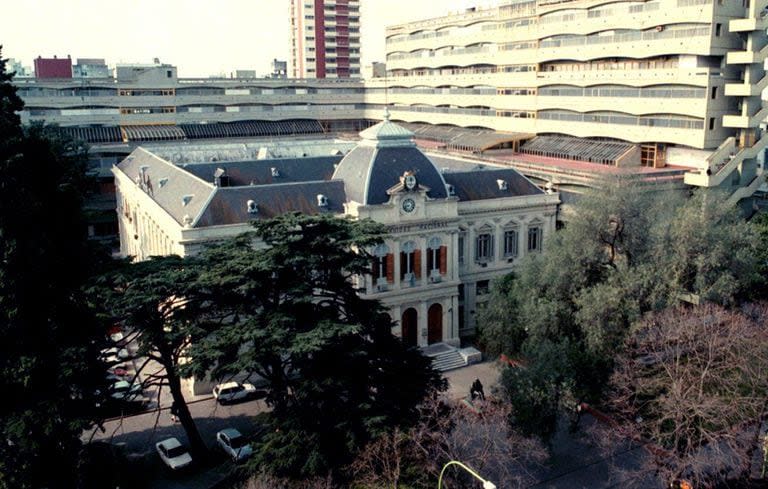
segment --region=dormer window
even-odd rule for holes
[[[159,184],[160,188],[162,188],[167,184],[169,179],[166,177],[159,179]]]
[[[215,170],[214,175],[214,185],[218,187],[230,187],[230,179],[227,173],[226,169],[220,167]]]
[[[247,203],[247,212],[250,214],[258,214],[259,210],[258,208],[258,204],[254,201],[252,200],[248,200]]]
[[[271,175],[273,178],[277,178],[281,176],[280,173],[279,169],[275,167],[270,167]]]
[[[186,206],[190,203],[194,196],[192,195],[184,195],[182,198],[182,206]]]
[[[508,190],[508,182],[504,180],[498,178],[497,183],[499,190],[505,191]]]
[[[446,184],[446,189],[448,196],[455,196],[455,188],[454,186],[450,184]]]
[[[325,208],[329,207],[328,206],[328,198],[323,194],[318,194],[317,197],[317,203],[318,207]]]

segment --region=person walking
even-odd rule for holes
[[[174,401],[170,409],[170,414],[171,420],[175,423],[179,421],[179,410],[177,405]]]

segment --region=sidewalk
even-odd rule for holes
[[[501,371],[495,361],[486,361],[484,362],[453,370],[444,373],[444,377],[448,380],[449,386],[446,394],[450,399],[459,400],[469,396],[470,388],[475,379],[479,379],[483,385],[486,396],[492,397],[493,387],[497,385]]]

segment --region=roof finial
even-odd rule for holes
[[[390,119],[390,113],[388,107],[385,107],[383,119],[385,121],[389,121]]]

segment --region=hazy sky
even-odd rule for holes
[[[32,66],[32,60],[39,55],[46,57],[70,55],[74,58],[106,58],[108,65],[123,62],[151,62],[153,58],[178,66],[180,76],[191,77],[232,72],[236,69],[255,69],[260,75],[268,72],[272,58],[287,59],[289,38],[289,0],[124,0],[120,2],[109,0],[20,0],[5,3],[0,31],[0,43],[3,47],[3,57],[20,59],[24,65]],[[373,61],[384,61],[384,29],[387,25],[436,16],[470,6],[493,3],[493,0],[361,0],[361,29],[363,66]]]

